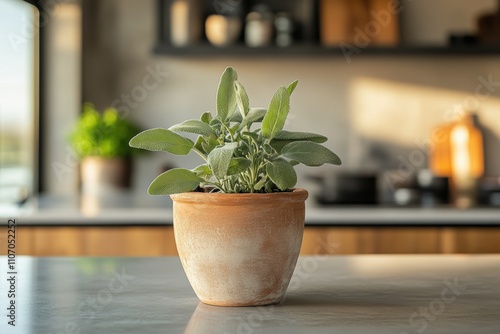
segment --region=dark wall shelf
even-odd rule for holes
[[[240,57],[251,56],[260,56],[264,57],[273,56],[343,56],[346,51],[339,47],[324,47],[313,44],[299,44],[289,47],[280,48],[275,46],[258,48],[250,48],[242,44],[228,47],[215,47],[207,43],[198,45],[180,48],[165,44],[157,44],[154,50],[155,54],[174,56],[199,57],[215,57],[236,56]],[[441,55],[452,56],[483,56],[500,55],[500,46],[454,46],[398,46],[396,47],[371,47],[361,48],[359,53],[353,52],[351,56],[373,55],[388,56],[394,55],[401,56],[437,56]]]
[[[296,44],[289,47],[272,46],[257,48],[248,47],[244,44],[242,35],[238,44],[225,47],[216,47],[212,45],[203,37],[199,44],[183,47],[177,47],[171,44],[170,37],[170,25],[169,10],[173,0],[158,0],[158,32],[157,43],[152,52],[159,55],[190,57],[271,57],[275,56],[286,57],[318,57],[322,56],[339,57],[344,57],[346,51],[339,47],[326,47],[321,45],[319,34],[319,6],[317,0],[269,0],[265,3],[270,5],[274,11],[282,11],[293,13],[294,19],[300,23],[302,34],[298,38]],[[402,45],[385,47],[379,46],[373,46],[359,49],[352,53],[352,57],[365,56],[492,56],[500,56],[500,45],[472,45],[439,46],[435,45],[420,46],[412,45]],[[215,2],[205,0],[204,4],[205,16],[217,12]],[[250,0],[240,9],[247,11],[258,0]],[[233,0],[220,0],[216,3],[229,3]]]

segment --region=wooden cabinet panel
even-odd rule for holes
[[[441,252],[446,253],[500,253],[500,228],[488,228],[484,227],[482,228],[444,228],[440,236],[441,238]]]
[[[317,254],[321,255],[332,254],[354,254],[358,252],[358,244],[359,234],[355,228],[341,228],[319,227],[305,228],[301,251],[301,255],[306,255]]]
[[[172,227],[98,227],[73,226],[65,227],[22,227],[18,226],[16,230],[16,254],[21,255],[52,256],[152,256],[177,255]],[[6,238],[6,229],[4,227],[1,240]],[[2,247],[0,254],[6,254],[6,248]]]
[[[148,256],[177,255],[172,227],[126,227],[122,228],[110,227],[90,227],[82,231],[84,235],[84,253],[89,256]]]
[[[439,228],[399,228],[371,227],[336,227],[332,228],[326,227],[310,227],[305,230],[301,254],[393,254],[406,253],[410,254],[415,253],[439,253]]]
[[[375,243],[375,250],[370,253],[385,254],[393,254],[397,253],[408,254],[419,253],[417,254],[435,253],[439,253],[439,230],[436,228],[380,228],[372,230],[373,235],[373,239]]]
[[[32,247],[31,252],[37,255],[46,256],[58,255],[69,256],[77,256],[85,253],[84,250],[84,244],[85,240],[84,236],[84,232],[81,228],[69,227],[36,227],[31,229],[30,234],[31,232]],[[26,229],[18,227],[19,234],[23,234]]]
[[[306,227],[301,250],[301,255],[328,254],[409,254],[442,253],[500,253],[500,228],[487,228],[397,227]],[[51,256],[154,256],[177,255],[173,231],[173,227],[157,226],[132,226],[126,227],[96,226],[34,227],[18,226],[16,230],[16,252],[20,255]],[[0,230],[0,255],[6,254],[7,227],[3,226]]]

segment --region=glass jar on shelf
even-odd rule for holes
[[[274,15],[266,5],[256,5],[250,13],[248,13],[246,18],[245,35],[245,42],[247,46],[252,47],[263,47],[272,44],[272,42],[274,31]]]

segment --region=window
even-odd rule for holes
[[[38,166],[37,152],[38,144],[38,34],[38,12],[36,8],[22,0],[0,0],[0,207],[20,203],[36,190],[36,182]]]

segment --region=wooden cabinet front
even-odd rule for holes
[[[328,227],[306,227],[301,251],[301,255],[326,254],[412,254],[454,253],[500,253],[500,228],[474,227],[465,228],[451,227]],[[99,226],[56,226],[52,227],[18,226],[16,232],[16,254],[21,255],[46,256],[154,256],[177,255],[172,226],[131,226],[127,227]],[[0,236],[0,245],[6,245],[7,235],[5,225]],[[7,248],[2,246],[0,252],[4,256],[7,252]]]

